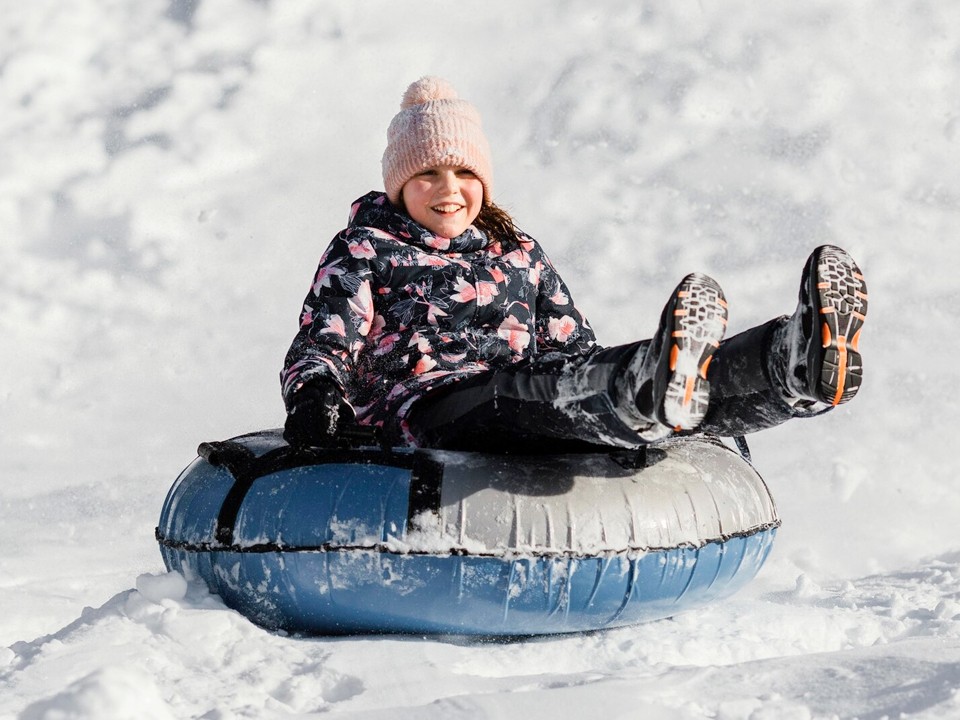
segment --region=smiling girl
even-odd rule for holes
[[[465,232],[479,214],[484,196],[482,183],[470,169],[450,165],[443,165],[421,171],[403,185],[400,202],[411,218],[435,234],[447,238],[454,238]]]
[[[826,245],[813,251],[803,271],[799,304],[793,316],[778,318],[724,341],[728,307],[718,283],[697,272],[686,276],[668,297],[655,338],[603,349],[543,249],[492,202],[491,154],[476,109],[439,78],[424,78],[410,85],[389,128],[382,164],[385,192],[371,192],[354,202],[348,223],[324,252],[300,316],[300,328],[288,352],[281,379],[287,414],[285,437],[293,446],[323,446],[335,442],[339,429],[352,422],[379,428],[389,443],[456,449],[527,452],[603,446],[633,447],[691,430],[734,436],[777,425],[790,418],[816,414],[855,396],[862,374],[858,343],[867,304],[866,285],[854,261],[841,249]]]

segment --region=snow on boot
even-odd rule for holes
[[[781,380],[789,396],[799,400],[813,401],[832,406],[847,402],[856,395],[862,380],[862,362],[858,346],[868,304],[867,287],[862,273],[850,254],[838,247],[825,245],[815,249],[808,259],[803,272],[797,309],[775,335],[772,348],[773,374]]]
[[[727,323],[727,304],[718,282],[703,274],[693,273],[684,278],[673,292],[663,311],[657,333],[644,353],[640,353],[626,370],[625,380],[637,390],[633,393],[637,410],[642,417],[655,422],[655,426],[639,433],[645,440],[666,436],[670,431],[695,429],[706,415],[709,399],[708,366],[725,332]]]

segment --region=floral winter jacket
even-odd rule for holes
[[[519,246],[505,247],[471,227],[453,240],[437,236],[391,205],[383,192],[371,192],[353,203],[348,227],[335,237],[323,255],[300,317],[300,328],[288,352],[281,378],[283,395],[288,407],[297,388],[314,377],[329,376],[343,389],[361,424],[379,426],[402,421],[411,405],[426,392],[475,374],[552,352],[570,356],[586,354],[596,345],[594,333],[571,299],[564,283],[535,240],[521,233]]]

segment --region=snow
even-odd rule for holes
[[[954,435],[958,426],[956,230],[960,216],[960,6],[928,0],[725,4],[494,0],[459,12],[436,0],[408,5],[374,1],[128,0],[76,3],[35,0],[0,12],[0,553],[0,718],[444,717],[782,718],[960,718],[960,505]],[[870,283],[870,318],[864,333],[865,385],[855,401],[819,419],[800,421],[751,437],[754,460],[771,487],[784,522],[769,562],[753,584],[726,603],[664,621],[608,632],[498,644],[418,637],[292,638],[259,630],[197,585],[165,574],[152,534],[166,490],[201,442],[282,424],[277,374],[320,252],[345,221],[351,200],[380,185],[379,163],[387,127],[409,82],[426,73],[445,77],[481,111],[493,151],[496,197],[546,248],[606,345],[650,335],[669,289],[690,270],[709,272],[726,290],[732,333],[793,309],[801,263],[817,243],[840,243],[858,259]]]

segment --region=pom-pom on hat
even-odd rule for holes
[[[403,185],[411,178],[426,169],[442,165],[460,166],[471,170],[483,184],[485,198],[491,198],[492,174],[489,146],[482,129],[481,119],[475,107],[459,97],[450,82],[436,77],[424,77],[411,84],[404,94],[400,111],[391,121],[387,134],[387,145],[382,160],[383,179],[388,198],[394,204],[398,203]]]

